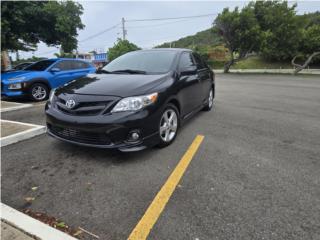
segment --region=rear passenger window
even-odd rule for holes
[[[73,69],[82,69],[87,68],[89,67],[88,63],[80,61],[72,61],[72,65]]]
[[[179,65],[179,69],[183,69],[194,66],[195,65],[193,61],[192,57],[190,53],[185,52],[181,54]]]
[[[57,63],[54,67],[54,68],[58,68],[62,71],[72,70],[72,64],[71,66],[70,61],[61,61]]]

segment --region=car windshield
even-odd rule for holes
[[[30,65],[32,64],[30,63],[22,63],[14,67],[15,70],[21,70],[25,68]]]
[[[55,62],[55,60],[44,60],[42,61],[36,62],[36,63],[29,66],[30,67],[25,68],[25,70],[30,71],[42,71],[46,70],[49,66]]]
[[[176,55],[176,52],[167,50],[168,51],[164,51],[159,50],[155,51],[137,51],[128,53],[117,58],[108,64],[104,67],[102,72],[106,72],[113,73],[111,72],[134,74],[134,73],[138,74],[140,73],[153,74],[158,74],[165,73],[169,71]]]

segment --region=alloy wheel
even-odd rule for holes
[[[211,108],[213,104],[213,90],[211,89],[209,94],[208,103],[208,107]]]
[[[44,100],[46,98],[47,92],[45,88],[41,86],[35,86],[32,90],[32,95],[34,99],[39,100]]]
[[[169,142],[173,140],[177,132],[178,124],[178,118],[176,112],[172,109],[167,109],[163,114],[161,118],[160,125],[160,136],[163,141],[168,143]]]

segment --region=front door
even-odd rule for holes
[[[206,101],[209,95],[209,91],[211,90],[212,86],[211,75],[210,70],[211,72],[210,68],[208,68],[201,58],[197,53],[193,53],[193,55],[197,68],[198,76],[200,80],[202,88],[202,103]]]
[[[196,69],[196,65],[192,56],[190,52],[183,52],[180,57],[179,66],[180,76],[178,80],[178,84],[180,89],[178,96],[181,104],[181,116],[183,117],[195,110],[201,105],[202,95],[202,88],[200,80]],[[188,69],[195,69],[194,71],[187,72]]]

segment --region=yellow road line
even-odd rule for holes
[[[187,168],[192,159],[194,155],[197,151],[204,138],[202,135],[198,135],[188,149],[178,164],[152,202],[141,219],[133,230],[127,240],[143,240],[147,238],[152,228],[156,222],[162,212],[179,182]]]

